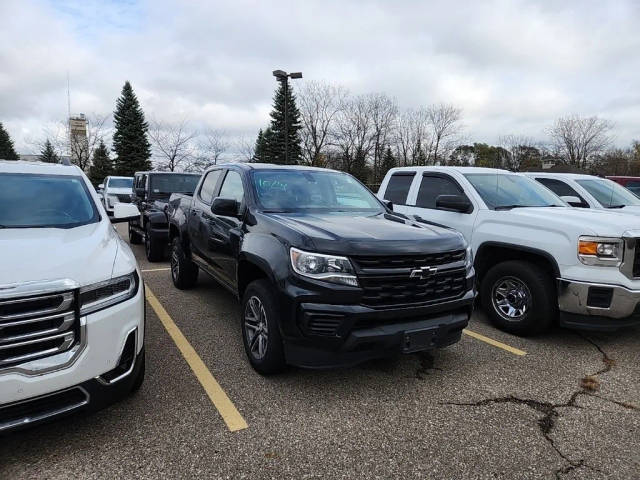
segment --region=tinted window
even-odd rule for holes
[[[200,191],[200,196],[202,201],[208,204],[211,204],[217,183],[220,176],[221,170],[215,170],[208,173],[203,182]]]
[[[174,193],[182,193],[193,194],[200,178],[198,175],[184,174],[153,174],[151,177],[151,193],[163,193],[167,194]]]
[[[580,207],[589,208],[589,206],[587,203],[571,186],[564,182],[559,180],[548,178],[537,178],[536,180],[552,191],[559,196],[574,196],[580,199],[581,203]]]
[[[640,181],[635,181],[631,180],[633,181],[628,181],[624,186],[629,189],[635,188],[639,188],[640,186]]]
[[[240,174],[234,171],[229,171],[226,176],[223,182],[220,193],[219,192],[219,197],[224,198],[234,199],[239,202],[242,202],[243,196],[244,194],[242,182]]]
[[[558,205],[564,205],[551,191],[529,178],[518,175],[484,173],[474,174],[465,174],[465,176],[490,208],[538,207]]]
[[[462,192],[455,182],[448,178],[437,176],[424,176],[422,179],[417,197],[416,206],[436,209],[436,198],[440,195],[460,195]]]
[[[592,179],[578,180],[575,181],[586,190],[605,208],[613,208],[631,205],[640,205],[640,199],[628,190],[613,181],[597,178]]]
[[[263,209],[273,211],[307,211],[352,212],[358,211],[377,212],[383,211],[381,204],[369,190],[348,174],[336,172],[313,170],[260,170],[253,173],[253,182],[258,200]]]
[[[46,175],[26,174],[14,174],[0,173],[0,228],[68,228],[98,222],[100,217],[86,187],[84,180],[79,176]]]
[[[384,196],[384,199],[390,201],[395,204],[406,204],[408,193],[415,174],[407,175],[397,174],[393,174],[389,180]]]
[[[109,181],[108,186],[114,188],[132,188],[133,182],[133,178],[110,178]]]

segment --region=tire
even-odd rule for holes
[[[280,333],[278,321],[280,313],[276,307],[272,286],[267,280],[261,279],[253,282],[248,285],[243,296],[241,312],[241,326],[244,348],[251,365],[259,374],[268,375],[282,372],[286,367],[285,362],[283,344]]]
[[[151,226],[149,222],[145,229],[146,234],[144,239],[145,247],[145,251],[147,259],[151,262],[155,262],[160,261],[164,259],[164,253],[165,247],[164,242],[160,242],[151,238]]]
[[[142,242],[142,236],[137,232],[133,230],[132,229],[131,223],[128,223],[128,232],[129,240],[130,244],[141,244]]]
[[[145,375],[145,358],[144,353],[142,359],[142,364],[134,381],[131,388],[130,393],[133,394],[138,391],[141,387],[144,381]]]
[[[493,324],[502,330],[516,335],[525,336],[537,334],[546,331],[557,317],[557,296],[552,279],[543,269],[532,263],[518,260],[501,262],[489,270],[481,281],[481,294],[483,306]]]
[[[171,255],[171,275],[174,286],[179,289],[187,289],[191,288],[196,284],[199,270],[196,264],[191,261],[186,255],[184,251],[179,237],[175,237],[172,242]]]

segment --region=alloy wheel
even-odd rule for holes
[[[268,342],[268,329],[266,313],[263,303],[257,296],[251,296],[246,305],[244,315],[244,325],[247,343],[251,354],[256,360],[260,360],[266,355]]]
[[[526,284],[516,277],[504,277],[496,281],[492,289],[492,303],[497,313],[506,320],[512,322],[517,322],[522,320],[530,309],[532,297],[529,289]]]

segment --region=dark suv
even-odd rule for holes
[[[456,231],[395,214],[356,179],[345,173],[317,168],[252,164],[232,164],[213,167],[204,174],[193,196],[173,195],[169,203],[172,280],[179,289],[191,288],[197,280],[199,269],[205,271],[242,300],[241,323],[245,350],[252,365],[260,374],[280,371],[286,364],[309,367],[348,365],[372,358],[444,347],[458,341],[469,320],[475,295],[471,254],[462,236]]]
[[[168,221],[166,211],[167,203],[172,193],[192,194],[200,178],[201,174],[169,172],[154,172],[136,172],[134,176],[132,200],[137,206],[141,214],[140,219],[129,222],[128,232],[130,243],[139,245],[144,239],[146,256],[148,260],[153,262],[162,260],[165,256],[168,243]]]

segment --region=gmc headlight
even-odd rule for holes
[[[618,238],[580,236],[578,246],[578,257],[581,262],[586,265],[609,266],[619,266],[623,259],[623,240]]]
[[[474,260],[472,247],[469,245],[466,250],[465,264],[467,268],[469,268],[473,266],[473,264]]]
[[[139,278],[137,272],[135,270],[130,274],[118,277],[81,288],[79,296],[80,310],[81,315],[89,314],[128,300],[136,295],[139,285]]]
[[[119,203],[118,197],[117,197],[113,195],[107,195],[107,202],[109,207],[113,207],[116,203]]]
[[[358,286],[358,282],[352,265],[348,258],[339,256],[321,254],[302,251],[295,248],[290,248],[290,257],[293,270],[300,275],[318,280],[351,286]]]

